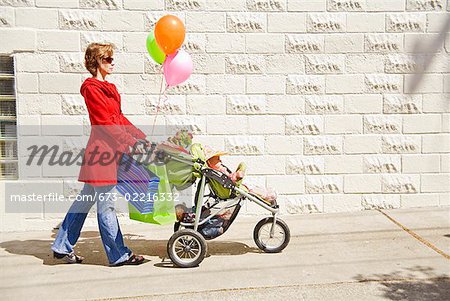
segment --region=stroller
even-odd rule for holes
[[[251,191],[239,181],[235,182],[226,174],[208,166],[203,146],[196,143],[190,145],[189,150],[170,143],[163,143],[159,145],[155,161],[165,165],[167,173],[167,177],[171,187],[181,191],[195,184],[196,188],[192,213],[182,212],[177,212],[178,218],[174,226],[174,233],[170,238],[167,244],[167,252],[170,259],[176,266],[186,268],[198,266],[203,260],[207,252],[207,245],[206,240],[211,240],[225,233],[237,216],[244,201],[248,199],[270,212],[273,216],[264,218],[256,224],[253,233],[253,238],[258,248],[267,253],[277,253],[282,251],[288,244],[290,240],[290,231],[286,223],[278,217],[279,207],[274,199],[270,201]]]

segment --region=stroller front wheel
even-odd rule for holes
[[[201,234],[191,229],[183,229],[174,233],[169,240],[167,246],[167,252],[169,257],[174,264],[179,267],[186,268],[194,267],[199,265],[203,260],[207,252],[207,244],[205,240]]]
[[[253,236],[255,242],[259,249],[267,253],[277,253],[282,251],[288,244],[290,240],[290,232],[289,228],[285,222],[281,219],[277,218],[273,231],[273,235],[271,235],[271,230],[273,223],[273,217],[269,217],[262,220],[255,226]]]

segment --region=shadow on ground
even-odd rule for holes
[[[417,266],[387,274],[358,275],[354,278],[360,282],[378,282],[381,286],[381,290],[384,297],[389,300],[406,300],[404,301],[420,300],[435,301],[450,300],[450,279],[448,275],[435,273],[433,269],[429,267]]]
[[[12,254],[33,256],[42,260],[44,265],[49,265],[66,264],[54,259],[50,248],[54,239],[50,240],[27,240],[23,241],[17,240],[1,242],[0,247]],[[76,254],[82,254],[85,258],[82,264],[99,265],[109,266],[109,265],[98,231],[83,231],[74,250]],[[134,253],[146,256],[156,256],[162,259],[163,263],[156,263],[155,266],[160,267],[172,267],[171,261],[165,257],[167,257],[166,249],[167,245],[167,240],[153,240],[143,239],[142,236],[131,234],[124,234],[123,236],[126,244]],[[208,252],[207,257],[213,255],[239,255],[247,253],[258,253],[262,252],[258,248],[250,247],[244,243],[236,242],[226,242],[222,241],[218,242],[210,241],[208,244]],[[53,230],[52,238],[54,238],[57,230]]]

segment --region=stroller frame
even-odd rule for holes
[[[279,211],[279,206],[275,205],[272,207],[260,199],[238,187],[232,182],[230,178],[223,173],[219,171],[208,168],[202,168],[201,170],[202,176],[199,183],[198,192],[194,201],[196,207],[195,218],[193,223],[180,222],[180,225],[186,227],[193,227],[194,231],[198,231],[198,227],[202,225],[215,216],[220,214],[229,208],[234,206],[246,199],[248,199],[253,202],[272,213],[273,221],[270,231],[270,235],[273,236],[274,229]],[[220,182],[224,187],[232,190],[232,194],[234,198],[222,201],[224,205],[221,209],[206,217],[201,220],[201,210],[204,204],[205,197],[210,195],[204,195],[206,184],[206,178],[213,179]],[[194,166],[194,162],[184,159],[175,157],[171,155],[167,155],[170,159],[182,162],[189,165]],[[235,192],[239,193],[236,197]]]
[[[271,206],[255,195],[237,186],[225,173],[208,167],[207,163],[198,158],[194,160],[183,155],[177,155],[165,153],[157,159],[168,160],[174,160],[190,166],[199,174],[198,178],[192,184],[197,183],[197,188],[194,200],[196,208],[195,216],[193,222],[187,222],[179,221],[175,223],[174,232],[167,244],[167,252],[169,257],[174,264],[179,267],[188,268],[198,266],[203,260],[207,253],[207,246],[206,239],[199,230],[199,228],[214,217],[222,213],[229,208],[236,207],[222,233],[223,234],[233,222],[241,207],[241,203],[246,199],[250,200],[271,213],[272,217],[267,217],[259,221],[256,225],[253,232],[253,238],[258,248],[267,253],[279,253],[287,246],[290,240],[290,231],[288,225],[278,217],[279,211],[279,206],[274,202]],[[205,195],[205,190],[209,180],[217,182],[224,188],[230,190],[230,196],[224,199],[209,185],[210,194]],[[210,197],[214,198],[216,202],[207,209],[213,209],[218,203],[222,203],[222,207],[216,211],[210,210],[208,215],[202,218],[202,209]],[[279,242],[274,245],[268,241],[277,240]],[[262,240],[265,235],[268,235],[267,241]],[[185,229],[179,229],[181,225]],[[281,234],[282,240],[278,239]]]

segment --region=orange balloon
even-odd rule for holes
[[[182,44],[185,38],[185,27],[182,21],[177,17],[173,15],[166,15],[158,20],[155,26],[154,33],[156,41],[161,50],[168,55],[174,53]]]

